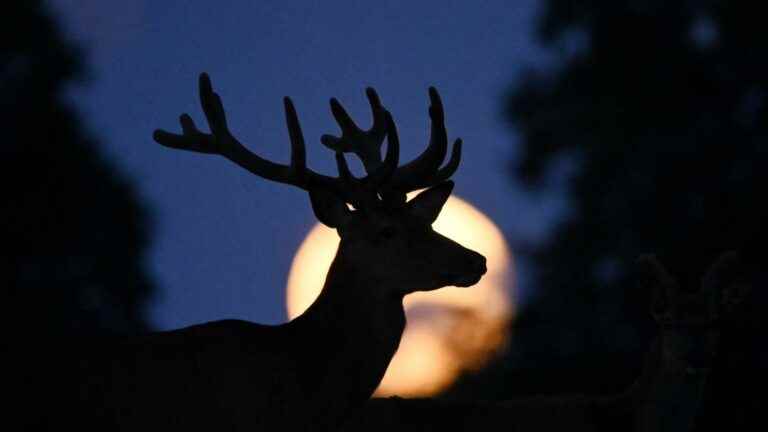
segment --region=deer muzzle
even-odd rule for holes
[[[459,287],[468,287],[476,284],[487,271],[486,259],[483,255],[469,250],[470,253],[466,259],[462,272],[452,275],[452,285]]]

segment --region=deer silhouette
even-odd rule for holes
[[[448,146],[442,104],[436,89],[430,88],[431,139],[425,151],[409,163],[398,167],[399,141],[395,123],[373,89],[366,89],[373,116],[373,125],[367,132],[358,128],[337,100],[331,99],[331,110],[342,131],[341,137],[323,136],[322,143],[335,151],[339,177],[328,177],[306,167],[304,140],[294,106],[289,98],[283,100],[291,145],[291,165],[276,164],[248,151],[229,131],[221,98],[214,92],[209,77],[202,73],[199,79],[200,100],[211,133],[201,132],[186,113],[180,119],[183,134],[155,131],[154,140],[169,148],[222,155],[258,176],[307,190],[315,214],[322,223],[336,229],[342,240],[319,297],[304,314],[283,325],[270,326],[235,320],[224,320],[113,342],[84,364],[89,381],[81,384],[82,397],[101,408],[80,413],[83,417],[99,415],[101,424],[119,430],[157,429],[310,430],[333,430],[372,395],[398,346],[406,322],[402,302],[405,294],[451,286],[467,287],[477,283],[486,270],[484,257],[433,231],[431,226],[452,191],[453,183],[448,180],[460,163],[461,140],[455,142],[449,162],[442,167]],[[355,153],[365,165],[366,176],[358,179],[350,172],[343,153]],[[406,192],[428,188],[407,202]],[[387,147],[384,159],[380,153],[386,136]]]
[[[703,277],[700,289],[692,292],[683,290],[655,257],[649,255],[639,258],[640,287],[653,291],[652,314],[659,328],[659,334],[648,351],[642,375],[627,390],[617,395],[600,397],[580,396],[539,396],[494,402],[477,402],[445,401],[434,399],[372,399],[359,417],[349,423],[346,430],[387,431],[395,430],[414,431],[450,431],[491,429],[502,423],[512,430],[567,430],[577,432],[622,430],[640,432],[682,432],[694,429],[719,342],[721,323],[731,315],[749,292],[749,286],[740,276],[740,262],[736,253],[728,252],[719,257]]]

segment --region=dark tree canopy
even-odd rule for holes
[[[756,233],[762,219],[755,206],[764,194],[765,172],[759,169],[768,159],[765,143],[768,130],[765,100],[768,82],[767,41],[760,33],[760,16],[747,6],[725,1],[675,2],[600,2],[550,1],[541,25],[541,37],[548,45],[565,45],[577,38],[557,71],[531,71],[508,98],[509,117],[523,133],[522,155],[514,174],[532,186],[545,175],[547,166],[560,156],[577,157],[582,163],[572,182],[573,213],[543,254],[568,255],[567,260],[541,258],[555,268],[563,281],[578,273],[588,285],[601,286],[620,278],[632,258],[642,251],[657,252],[693,284],[694,279],[719,250],[744,247]]]
[[[587,342],[612,350],[625,350],[634,341],[616,321],[624,321],[628,310],[636,317],[644,294],[630,292],[632,261],[641,253],[656,252],[689,287],[695,287],[704,268],[720,252],[727,249],[748,249],[759,234],[764,215],[755,210],[764,193],[766,153],[766,92],[768,65],[763,61],[768,45],[759,31],[761,18],[748,5],[724,1],[674,2],[588,1],[549,1],[540,22],[540,38],[547,46],[562,50],[561,64],[551,70],[531,70],[509,95],[507,106],[509,118],[522,134],[522,152],[514,170],[516,177],[532,187],[545,178],[549,167],[562,157],[579,160],[579,169],[569,185],[573,212],[552,237],[554,241],[534,253],[539,272],[540,314],[548,315],[564,308],[582,307],[580,321],[590,326]],[[571,338],[570,356],[582,348],[585,338]],[[609,336],[606,326],[620,329]]]
[[[605,359],[623,358],[624,365],[639,361],[647,343],[649,294],[634,287],[633,262],[642,253],[655,253],[689,289],[697,289],[702,271],[723,250],[738,249],[756,280],[766,280],[758,271],[766,214],[758,210],[766,194],[768,159],[768,62],[768,38],[762,28],[765,18],[746,2],[720,1],[602,1],[548,0],[539,22],[539,39],[547,48],[560,53],[558,64],[548,69],[529,69],[508,95],[505,106],[510,123],[521,133],[520,156],[513,165],[513,176],[535,192],[563,158],[575,161],[578,168],[569,181],[570,212],[547,243],[530,253],[535,266],[536,299],[522,312],[514,330],[514,361],[507,359],[502,370],[531,366],[606,364]],[[712,389],[718,410],[733,418],[755,406],[744,394],[767,384],[765,373],[764,318],[765,295],[757,286],[749,307],[737,322],[728,324],[718,371]],[[551,391],[569,389],[576,377],[554,382],[550,373]],[[593,389],[600,391],[600,380],[611,375],[611,366],[591,377]]]
[[[0,148],[0,192],[0,270],[3,331],[13,336],[33,334],[52,335],[71,335],[138,332],[147,328],[143,308],[154,287],[148,276],[143,259],[148,242],[147,219],[133,189],[102,156],[95,141],[88,137],[80,120],[66,101],[64,90],[83,74],[80,52],[66,40],[39,1],[24,0],[6,3],[0,18],[0,121],[3,138]]]

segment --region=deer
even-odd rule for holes
[[[733,315],[750,291],[750,287],[740,274],[741,264],[737,252],[723,253],[702,276],[700,290],[685,291],[654,255],[643,255],[638,260],[639,287],[652,291],[651,313],[660,331],[647,353],[642,375],[622,393],[606,396],[539,396],[498,401],[454,401],[424,398],[420,399],[384,398],[372,399],[353,421],[349,422],[345,431],[389,431],[394,430],[417,431],[449,431],[490,429],[501,423],[515,431],[538,430],[567,430],[575,432],[622,430],[640,432],[682,432],[694,430],[718,350],[722,324]]]
[[[222,156],[259,177],[305,190],[318,221],[336,230],[341,240],[319,297],[303,314],[282,325],[266,325],[231,319],[101,343],[93,356],[79,361],[80,379],[73,380],[79,399],[68,393],[61,400],[78,399],[64,415],[80,425],[87,419],[109,430],[183,429],[230,430],[336,430],[354,411],[361,408],[375,390],[399,344],[406,322],[402,300],[410,292],[435,290],[446,286],[469,287],[478,282],[486,271],[485,257],[433,231],[432,225],[452,191],[453,182],[449,179],[459,166],[462,140],[455,140],[449,161],[443,166],[448,146],[442,101],[436,89],[429,88],[431,136],[426,149],[410,162],[399,166],[399,136],[391,114],[385,109],[373,87],[366,90],[374,122],[369,130],[359,128],[336,99],[330,99],[331,111],[342,131],[341,136],[324,135],[320,141],[335,153],[338,177],[325,176],[307,167],[303,135],[292,99],[284,98],[284,106],[291,151],[289,165],[269,161],[248,150],[229,130],[221,97],[215,92],[208,74],[199,76],[199,100],[211,132],[201,132],[187,113],[180,116],[181,134],[156,129],[153,140],[168,148]],[[352,175],[344,154],[353,152],[362,162],[367,173],[362,178]],[[417,196],[407,201],[406,193],[423,189]],[[385,137],[387,144],[385,156],[381,154]],[[60,426],[61,418],[51,423]]]

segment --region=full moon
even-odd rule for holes
[[[400,346],[376,392],[376,396],[396,395],[410,397],[430,396],[445,390],[462,372],[481,368],[507,341],[508,324],[514,312],[511,297],[513,266],[511,254],[500,231],[489,218],[467,202],[453,195],[449,198],[433,227],[438,232],[487,257],[488,272],[477,285],[467,288],[446,287],[435,291],[415,293],[407,296],[404,301],[407,323]],[[319,294],[339,243],[338,234],[333,230],[318,223],[309,233],[295,255],[288,278],[286,299],[288,316],[292,319],[304,312]]]

